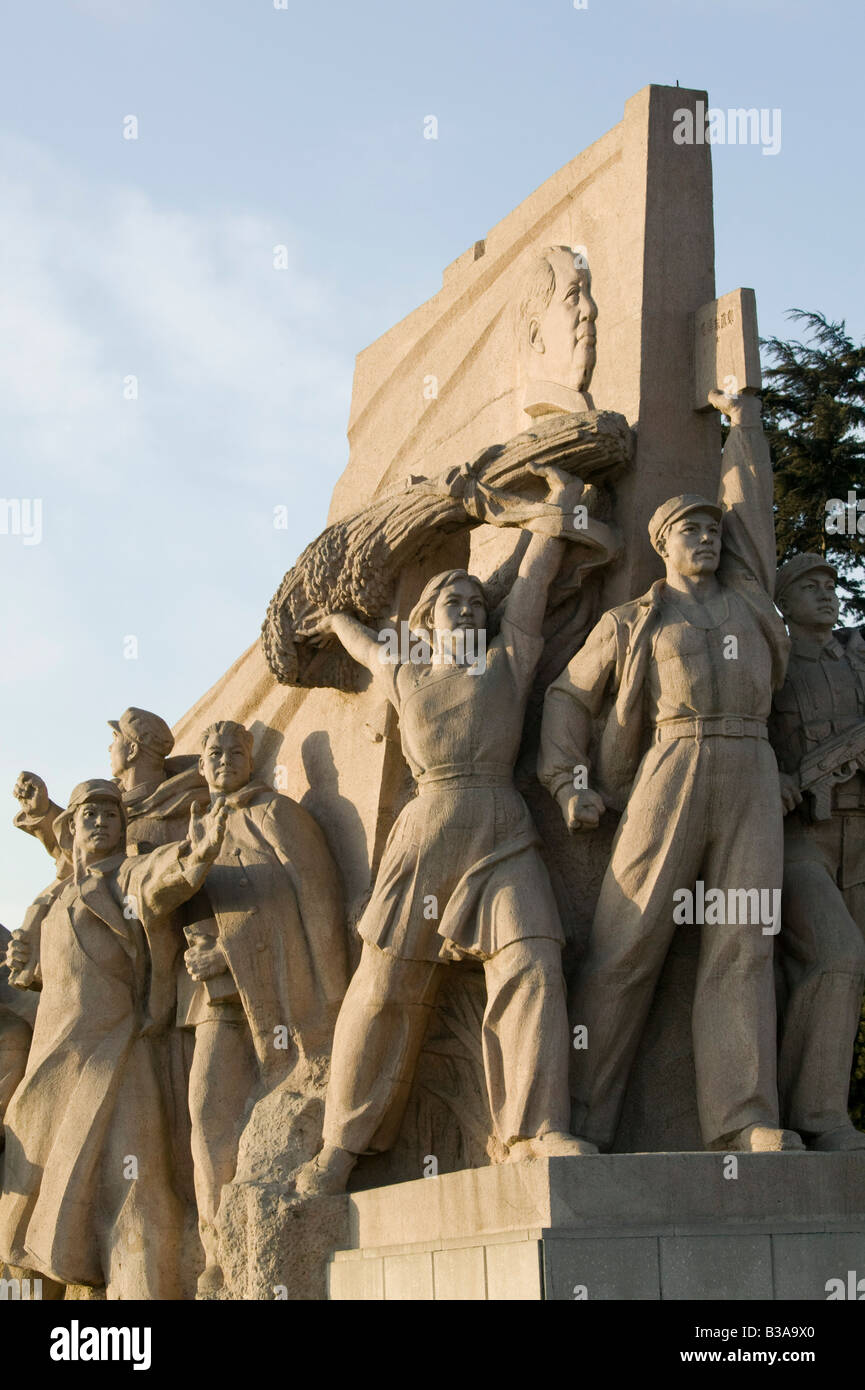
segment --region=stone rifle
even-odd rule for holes
[[[832,790],[835,785],[849,780],[860,770],[865,770],[865,721],[861,721],[848,729],[825,740],[803,757],[800,764],[799,779],[802,792],[808,792],[813,799],[812,813],[814,821],[824,821],[830,819],[832,812]]]

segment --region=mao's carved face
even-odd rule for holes
[[[719,567],[721,551],[721,522],[709,511],[696,510],[681,517],[670,526],[663,537],[664,556],[668,566],[681,575],[693,577],[714,573]]]
[[[588,391],[596,359],[596,330],[597,306],[591,294],[591,277],[588,267],[578,267],[571,253],[557,252],[547,254],[555,273],[555,287],[551,301],[545,309],[532,315],[528,323],[529,369],[533,375],[579,392]]]
[[[838,619],[839,607],[834,578],[829,571],[814,570],[806,573],[789,585],[783,596],[783,613],[787,621],[805,628],[824,628],[829,625],[834,626]]]
[[[249,781],[252,769],[251,756],[245,743],[235,734],[224,733],[210,737],[200,759],[200,769],[212,793],[229,794],[240,789]]]
[[[83,803],[76,809],[73,822],[75,846],[83,852],[85,860],[93,860],[109,856],[119,847],[123,839],[124,825],[120,809],[114,801],[109,799],[95,798]]]
[[[487,619],[486,606],[476,584],[469,579],[457,579],[445,587],[438,596],[433,611],[433,626],[436,631],[457,631],[476,632],[485,628]]]

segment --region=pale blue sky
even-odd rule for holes
[[[50,870],[42,849],[12,828],[14,775],[23,767],[44,773],[57,801],[82,777],[107,774],[107,720],[132,703],[159,711],[173,724],[254,638],[280,576],[323,525],[330,492],[347,459],[345,435],[354,354],[439,288],[442,269],[563,164],[620,119],[626,98],[650,82],[707,88],[714,106],[781,108],[783,146],[775,158],[747,145],[714,149],[717,287],[755,286],[763,334],[787,332],[783,311],[792,305],[821,309],[863,335],[862,8],[857,0],[726,0],[592,0],[580,11],[568,0],[437,0],[436,4],[289,0],[285,11],[265,0],[44,0],[6,8],[0,64],[0,242],[3,332],[0,347],[0,496],[43,499],[43,539],[37,546],[0,534],[3,652],[0,685],[0,919],[12,929]],[[272,269],[273,244],[289,247],[289,270]],[[273,507],[290,508],[290,530],[273,530]],[[123,117],[138,116],[139,140],[122,139]],[[123,400],[123,378],[138,376],[139,400]],[[439,140],[423,139],[423,118],[437,116]],[[138,637],[138,660],[123,659],[127,635]]]

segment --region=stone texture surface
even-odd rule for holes
[[[489,1245],[485,1251],[487,1278],[487,1300],[538,1301],[542,1296],[543,1285],[540,1244],[535,1239],[517,1242],[503,1242]]]
[[[657,1238],[652,1236],[599,1239],[586,1238],[574,1239],[548,1232],[543,1240],[544,1298],[548,1300],[618,1300],[657,1301],[660,1296],[660,1275]]]
[[[384,1301],[384,1262],[382,1258],[373,1257],[356,1260],[333,1260],[328,1267],[328,1298],[333,1301]]]
[[[325,1296],[325,1264],[328,1253],[347,1231],[347,1208],[344,1200],[322,1200],[312,1210],[291,1196],[291,1180],[296,1170],[314,1154],[320,1142],[326,1074],[307,1076],[302,1092],[291,1089],[291,1081],[264,1095],[253,1108],[241,1135],[235,1179],[224,1189],[217,1222],[219,1259],[226,1279],[219,1298],[270,1299],[279,1296],[273,1291],[285,1288],[288,1299],[319,1299]]]
[[[433,1271],[435,1299],[440,1300],[483,1301],[487,1296],[487,1274],[484,1248],[478,1246],[442,1249],[433,1252]]]
[[[714,1235],[689,1237],[683,1236],[661,1237],[659,1241],[659,1256],[661,1295],[662,1300],[690,1300],[707,1301],[770,1300],[773,1296],[771,1236],[736,1236]]]
[[[433,1266],[433,1251],[390,1255],[383,1258],[385,1299],[389,1301],[431,1301],[434,1297]]]
[[[818,1300],[826,1298],[826,1286],[829,1280],[842,1279],[849,1289],[848,1272],[855,1271],[857,1283],[865,1274],[865,1244],[861,1232],[837,1231],[824,1231],[805,1234],[777,1234],[772,1237],[775,1297],[779,1299],[802,1300]]]

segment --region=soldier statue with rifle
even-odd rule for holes
[[[792,649],[786,680],[774,698],[769,734],[777,756],[785,813],[785,862],[778,966],[788,995],[783,1005],[778,1079],[783,1122],[818,1150],[865,1149],[865,1135],[851,1125],[847,1109],[851,1063],[865,982],[865,643],[858,629],[833,631],[838,615],[835,569],[819,554],[797,554],[778,573],[775,596],[791,635]]]

